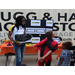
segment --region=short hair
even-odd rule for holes
[[[53,35],[53,31],[47,31],[45,34],[46,37],[51,38]]]
[[[72,46],[72,42],[70,41],[66,41],[68,42],[65,42],[61,45],[64,47],[66,47],[64,48],[70,50],[70,49]]]

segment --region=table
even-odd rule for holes
[[[13,46],[14,45],[10,46],[6,46],[9,44],[7,43],[2,43],[0,46],[1,52],[0,50],[0,55],[10,53],[15,53]],[[36,51],[36,47],[31,46],[27,46],[26,44],[25,50],[25,54],[33,54],[38,53]],[[11,44],[12,44],[12,43],[11,42]]]
[[[1,52],[0,50],[0,55],[5,54],[6,58],[5,66],[6,65],[7,67],[8,56],[13,55],[15,55],[15,52],[12,44],[12,46],[7,46],[8,44],[8,42],[4,42],[6,43],[2,43],[0,46]],[[25,47],[26,46],[25,50],[25,54],[36,54],[37,53],[36,48],[38,47],[29,46],[28,47],[26,43]],[[57,54],[57,57],[56,58],[60,57],[61,52],[62,48],[61,49],[62,43],[62,41],[59,46],[58,44],[58,49],[53,53]],[[11,42],[10,42],[11,44],[13,43]]]
[[[11,44],[12,46],[7,46],[8,44],[8,42],[4,42],[6,43],[2,43],[0,46],[1,52],[0,50],[0,55],[5,54],[6,58],[5,66],[7,66],[8,57],[12,55],[15,55],[15,52],[13,46],[11,41]],[[27,44],[24,46],[26,46],[25,49],[25,54],[36,54],[37,53],[36,48],[36,47],[31,46],[27,46]]]

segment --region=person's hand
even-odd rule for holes
[[[15,44],[20,45],[21,45],[21,44],[15,41],[14,42]]]
[[[39,57],[38,60],[38,61],[43,62],[44,57],[43,59],[43,57]]]
[[[15,42],[15,44],[20,45],[22,44]]]
[[[41,57],[40,60],[43,61],[44,57]]]

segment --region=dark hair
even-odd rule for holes
[[[61,45],[64,47],[66,47],[64,48],[70,50],[70,49],[72,46],[72,42],[68,41],[66,42],[65,42]]]
[[[53,35],[53,31],[47,31],[45,34],[45,35],[47,38],[51,38]]]
[[[16,18],[16,22],[15,26],[19,29],[19,26],[22,25],[22,19],[26,17],[22,16],[19,16]]]

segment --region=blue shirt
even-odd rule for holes
[[[71,58],[71,54],[73,53],[69,50],[65,50],[67,49],[61,51],[61,53],[60,58],[58,64],[59,66],[60,62],[60,59],[63,58],[64,58],[63,63],[62,61],[62,66],[70,66]]]

